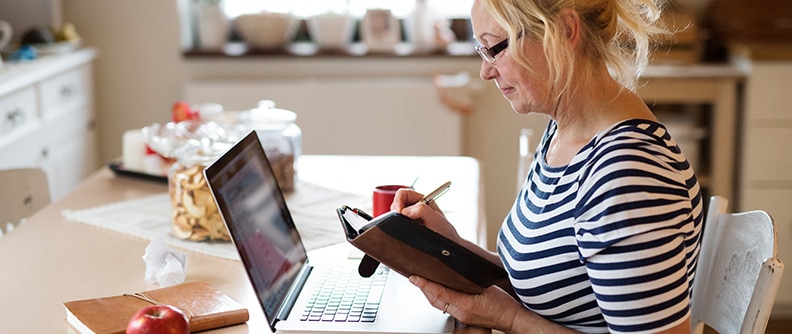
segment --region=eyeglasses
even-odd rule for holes
[[[483,45],[479,44],[475,46],[475,49],[481,57],[484,60],[488,63],[492,64],[495,60],[495,56],[497,55],[507,48],[509,44],[509,40],[508,38],[496,44],[489,48],[483,46]]]

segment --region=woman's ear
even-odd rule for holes
[[[560,11],[559,16],[564,25],[567,40],[571,45],[576,46],[581,38],[581,25],[580,18],[578,14],[574,9],[570,8],[564,8]]]

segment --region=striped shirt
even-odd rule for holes
[[[524,306],[547,319],[579,331],[592,333],[619,332],[654,332],[680,324],[689,313],[689,300],[700,243],[702,220],[702,197],[697,179],[682,152],[661,124],[645,120],[626,120],[601,132],[579,151],[568,165],[559,167],[549,166],[543,160],[558,124],[551,120],[540,142],[529,174],[498,236],[498,252],[509,274],[513,286]]]

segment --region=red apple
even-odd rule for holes
[[[181,310],[169,305],[152,305],[141,309],[131,319],[126,329],[126,334],[189,334],[189,320]]]
[[[178,101],[173,104],[172,109],[172,122],[179,122],[189,120],[194,120],[198,119],[199,115],[197,110],[193,110],[190,105],[186,102],[182,101]]]

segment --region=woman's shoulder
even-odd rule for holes
[[[640,152],[647,151],[654,153],[671,154],[678,150],[670,135],[664,126],[660,123],[655,121],[644,119],[629,119],[614,124],[608,128],[600,132],[590,141],[589,145],[592,154],[608,152],[617,152],[624,154],[630,151]]]
[[[629,119],[620,121],[601,131],[597,135],[593,140],[595,145],[608,141],[645,140],[649,140],[661,142],[670,138],[666,129],[661,123],[652,120],[644,119]]]
[[[612,167],[620,166],[624,167],[631,166],[636,169],[640,165],[651,165],[664,169],[677,171],[685,167],[681,165],[686,159],[663,125],[655,121],[643,119],[632,119],[621,121],[602,131],[590,142],[585,159],[587,165],[591,167],[608,165]]]

